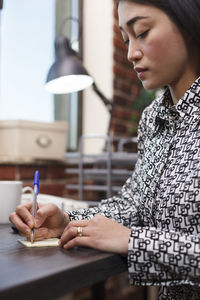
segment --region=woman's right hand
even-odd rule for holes
[[[52,238],[60,236],[65,228],[69,222],[69,216],[61,210],[54,204],[44,204],[38,203],[38,205],[35,220],[32,215],[32,210],[33,202],[29,202],[26,204],[17,206],[16,210],[10,215],[9,219],[14,226],[18,229],[20,235],[30,237],[31,229],[35,227],[34,234],[34,240],[40,240],[48,238]]]

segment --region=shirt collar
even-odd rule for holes
[[[173,120],[184,119],[184,120],[189,122],[192,116],[195,115],[200,115],[200,76],[191,86],[177,103],[178,104],[174,105],[173,104],[171,96],[170,91],[167,87],[163,95],[160,100],[160,105],[158,105],[157,110],[157,120],[161,119],[162,120]]]

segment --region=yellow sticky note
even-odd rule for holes
[[[40,241],[34,241],[32,244],[30,241],[18,240],[18,242],[27,247],[54,247],[59,246],[59,239],[57,238],[50,238],[52,239],[47,239]]]

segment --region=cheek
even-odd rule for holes
[[[147,46],[146,44],[145,53],[146,53],[148,58],[151,62],[151,63],[155,63],[159,62],[160,63],[164,63],[168,57],[173,57],[174,53],[174,52],[170,46],[169,48],[169,44],[166,40],[160,39],[156,39],[158,40],[154,40],[154,42],[150,42]]]
[[[150,42],[146,45],[145,52],[150,62],[150,63],[155,64],[159,63],[161,65],[159,66],[171,65],[175,64],[181,60],[182,62],[188,60],[187,48],[182,38],[183,37],[176,36],[176,39],[174,36],[170,35],[164,39],[161,37],[153,40],[155,41]]]

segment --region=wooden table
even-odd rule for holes
[[[13,233],[9,225],[0,225],[0,300],[11,299],[30,300],[35,299],[40,300],[49,299],[55,299],[65,294],[79,289],[83,287],[92,285],[102,281],[116,274],[127,271],[127,265],[126,258],[117,255],[101,252],[86,248],[78,248],[70,250],[61,249],[57,247],[47,248],[27,248],[18,243],[19,235]]]

